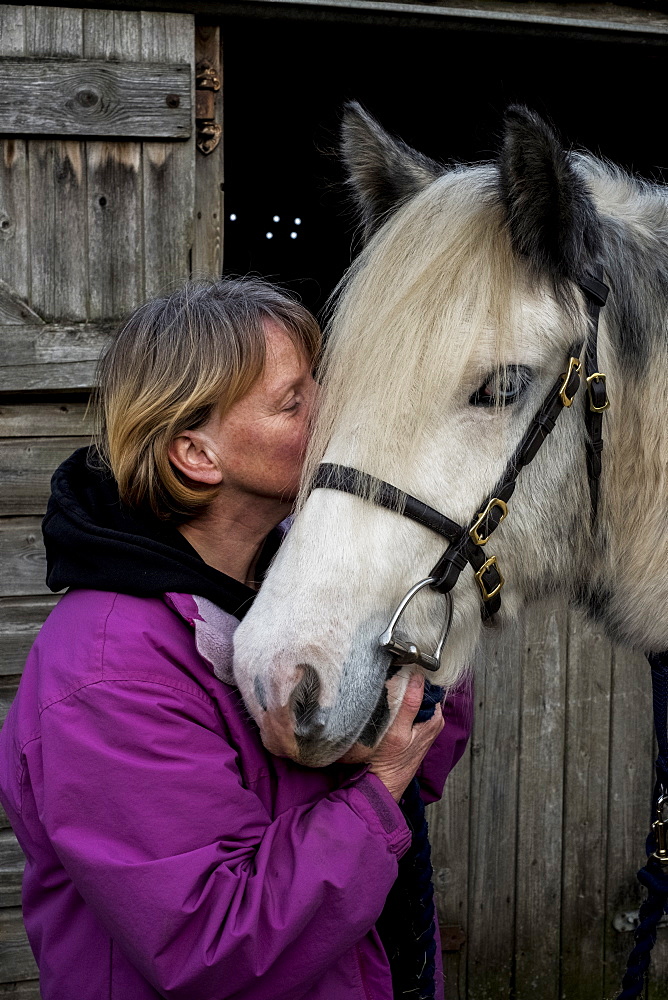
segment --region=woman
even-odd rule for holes
[[[103,421],[99,456],[81,448],[55,472],[44,528],[51,589],[69,588],[36,640],[2,734],[0,796],[27,858],[23,896],[25,926],[40,969],[42,1000],[147,1000],[161,996],[183,1000],[347,1000],[392,997],[389,967],[374,927],[411,837],[397,802],[431,747],[420,773],[427,796],[436,797],[466,742],[466,697],[456,699],[430,722],[412,726],[421,698],[421,680],[413,680],[397,718],[366,768],[335,765],[316,772],[267,753],[231,679],[231,641],[234,628],[249,606],[280,540],[295,496],[315,392],[311,369],[320,345],[317,323],[304,308],[264,282],[250,279],[190,284],[137,310],[116,339],[101,365],[99,399]]]

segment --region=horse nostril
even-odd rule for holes
[[[291,704],[294,712],[297,730],[305,732],[310,729],[319,707],[319,699],[321,688],[321,683],[317,672],[311,664],[299,664],[297,669],[301,669],[303,673],[291,696]]]

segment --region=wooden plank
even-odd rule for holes
[[[521,624],[510,624],[503,632],[487,631],[476,662],[475,685],[475,713],[471,763],[471,800],[467,977],[469,1000],[506,1000],[510,997],[513,968],[518,755],[521,670]]]
[[[31,305],[46,319],[86,320],[87,316],[87,231],[85,145],[73,140],[48,140],[34,139],[29,142],[29,177],[30,239],[32,270]],[[26,8],[26,55],[36,57],[79,58],[83,55],[82,10],[30,6]]]
[[[22,299],[27,300],[30,295],[30,258],[28,224],[28,168],[26,142],[19,138],[0,139],[0,272],[9,286]],[[23,55],[25,50],[25,8],[14,5],[1,5],[0,10],[0,57]]]
[[[468,929],[469,814],[470,804],[471,754],[469,745],[465,754],[447,780],[443,799],[427,808],[434,874],[435,901],[440,925],[460,929],[464,936],[464,942],[459,949],[443,952],[443,967],[445,978],[445,994],[449,1000],[466,1000],[466,940]]]
[[[192,269],[193,277],[219,277],[222,271],[224,157],[223,152],[224,143],[222,137],[217,147],[211,154],[203,155],[198,151],[195,155],[195,215]],[[196,28],[196,61],[206,60],[216,71],[222,81],[222,66],[219,26],[198,24]],[[215,95],[215,119],[221,125],[223,120],[223,97],[222,90]]]
[[[77,136],[98,136],[108,138],[187,138],[191,132],[191,67],[187,64],[112,62],[84,59],[23,58],[4,58],[0,64],[0,132],[7,134]]]
[[[12,828],[9,822],[8,818],[3,808],[0,805],[0,830],[8,830]]]
[[[50,482],[55,469],[78,448],[89,444],[89,438],[55,438],[24,438],[0,439],[0,477],[3,482],[3,490],[0,496],[0,516],[35,514],[44,514],[50,493]]]
[[[2,955],[2,977],[7,982],[11,982],[23,980],[34,980],[38,978],[38,970],[27,939],[19,906],[0,909],[0,951]]]
[[[126,315],[143,301],[143,246],[141,172],[141,142],[97,142],[91,141],[87,144],[88,228],[88,246],[90,291],[89,310],[91,318],[106,318]],[[141,19],[138,13],[89,9],[84,12],[84,53],[89,58],[139,60],[141,53]]]
[[[607,847],[609,740],[612,654],[610,644],[601,631],[585,623],[580,613],[571,612],[569,620],[566,734],[564,763],[566,788],[563,842],[562,926],[561,930],[562,976],[561,996],[566,1000],[593,1000],[604,996],[604,945],[606,918],[606,881],[604,864],[591,863],[593,858],[605,859]]]
[[[42,318],[30,309],[26,301],[16,294],[4,281],[0,281],[0,326],[12,326],[29,324],[38,325],[44,324]]]
[[[515,987],[517,1000],[528,1000],[538,996],[543,1000],[559,1000],[559,942],[562,850],[563,773],[566,670],[568,632],[566,610],[541,604],[527,611],[525,625],[525,650],[522,667],[521,740],[519,785],[519,821],[517,831],[517,891],[515,961]]]
[[[107,345],[109,337],[115,329],[115,323],[103,323],[91,324],[61,324],[27,325],[20,327],[0,325],[0,370],[10,370],[14,365],[62,363],[73,361],[96,361],[102,349]]]
[[[0,907],[15,906],[21,906],[21,888],[23,872],[25,865],[25,857],[12,831],[2,831],[0,835]]]
[[[146,142],[143,147],[143,215],[145,258],[145,297],[150,298],[173,288],[188,278],[192,266],[193,220],[195,209],[195,147],[194,136],[185,143]],[[141,13],[142,58],[148,61],[159,60],[194,63],[194,18],[190,15]]]
[[[41,1000],[40,985],[38,980],[33,980],[16,983],[0,983],[0,996],[6,1000]]]
[[[21,673],[27,656],[40,628],[60,598],[56,594],[45,597],[10,597],[0,598],[0,675],[5,676],[17,675]]]
[[[3,724],[16,694],[20,680],[20,675],[2,675],[0,678],[0,726]]]
[[[90,390],[96,383],[97,362],[90,362],[74,362],[63,364],[14,366],[10,369],[0,369],[0,390],[5,391],[30,392],[40,392],[66,390]]]
[[[96,365],[100,354],[107,344],[116,324],[53,324],[20,327],[0,326],[0,391],[56,391],[60,389],[87,389],[94,385]]]
[[[47,57],[81,57],[81,10],[64,7],[45,8],[38,6],[28,6],[26,10],[26,55],[37,55]]]
[[[613,921],[616,914],[638,908],[645,895],[636,878],[636,873],[645,861],[644,845],[649,826],[649,814],[652,779],[653,740],[650,668],[642,655],[615,648],[612,657],[611,713],[610,726],[608,838],[606,872],[607,908],[605,926],[605,997],[617,996],[633,940],[632,934],[614,931]]]
[[[46,595],[50,593],[45,583],[46,573],[46,557],[41,532],[41,517],[17,517],[0,519],[0,597],[11,596]]]
[[[54,435],[61,437],[91,437],[94,427],[94,417],[86,397],[70,399],[65,398],[52,402],[9,404],[0,403],[0,438],[15,437],[40,437]]]

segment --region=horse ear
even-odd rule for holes
[[[364,224],[365,238],[369,238],[393,212],[444,172],[443,167],[410,147],[402,141],[389,135],[375,119],[356,102],[350,102],[345,106],[341,132],[341,154],[348,173],[348,183]]]
[[[501,194],[505,203],[512,244],[516,252],[526,258],[537,272],[549,275],[556,287],[566,278],[577,281],[597,257],[599,249],[599,223],[596,210],[584,180],[575,170],[571,161],[552,128],[539,116],[525,107],[514,105],[506,110],[504,139],[499,164]]]

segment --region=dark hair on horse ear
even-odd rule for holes
[[[364,228],[365,239],[369,239],[382,223],[402,205],[444,172],[445,168],[407,145],[403,141],[388,134],[376,120],[356,101],[345,104],[341,128],[341,155],[347,171],[347,182]]]
[[[600,226],[597,212],[584,180],[576,170],[568,153],[563,147],[555,131],[536,113],[523,106],[511,105],[505,113],[503,145],[499,160],[500,192],[505,205],[513,249],[528,261],[534,272],[549,277],[556,291],[563,289],[565,278],[577,282],[600,254]]]

